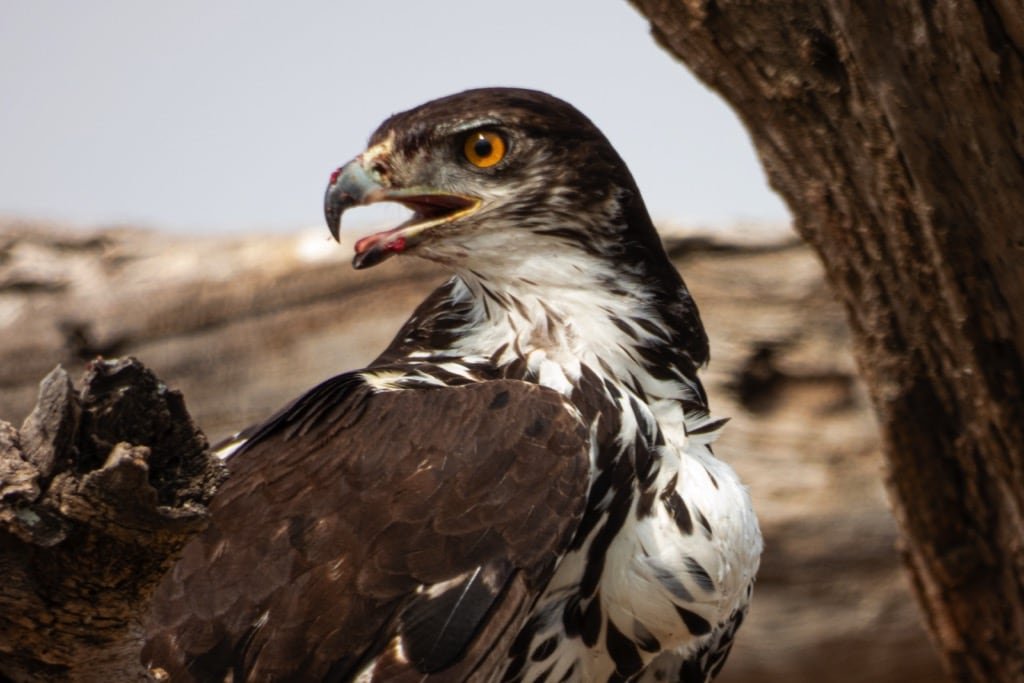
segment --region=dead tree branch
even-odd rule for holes
[[[0,616],[0,677],[16,681],[116,681],[147,680],[137,656],[141,647],[140,623],[154,588],[188,539],[206,524],[206,506],[225,474],[222,466],[208,455],[205,436],[193,425],[180,394],[169,389],[135,359],[91,362],[79,392],[73,387],[66,372],[59,366],[42,381],[38,404],[19,430],[0,421]]]

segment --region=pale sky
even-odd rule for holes
[[[298,2],[182,0],[155,2],[140,0],[0,0],[0,215],[52,219],[84,227],[129,223],[184,232],[294,229],[320,223],[323,190],[331,170],[361,151],[370,132],[389,114],[472,86],[511,85],[546,90],[573,103],[600,126],[632,169],[654,218],[697,225],[729,224],[739,220],[785,221],[788,212],[768,188],[746,133],[721,99],[702,86],[650,38],[646,21],[623,0],[412,1],[307,0]]]

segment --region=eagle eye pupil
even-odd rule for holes
[[[479,137],[474,143],[473,150],[476,155],[481,158],[487,158],[493,153],[493,145],[489,140],[483,137]]]
[[[491,130],[484,130],[475,132],[464,138],[463,149],[463,155],[473,166],[483,169],[489,168],[500,162],[504,158],[506,151],[506,140],[498,133]]]

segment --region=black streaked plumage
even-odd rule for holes
[[[748,603],[761,542],[748,497],[730,468],[713,457],[708,445],[725,421],[712,419],[697,371],[708,360],[708,344],[695,304],[662,248],[631,175],[602,133],[570,105],[540,92],[485,88],[443,98],[389,118],[372,136],[367,150],[333,174],[324,202],[329,226],[336,237],[344,210],[377,201],[400,201],[414,212],[409,222],[357,242],[354,266],[364,269],[406,252],[450,266],[455,276],[423,301],[386,350],[368,368],[323,382],[265,423],[241,434],[228,461],[232,476],[214,501],[212,527],[192,544],[158,591],[143,659],[176,681],[472,681],[709,680],[721,667]]]

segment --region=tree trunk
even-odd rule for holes
[[[205,437],[192,425],[180,394],[167,388],[134,359],[91,362],[80,393],[73,388],[66,372],[60,366],[43,379],[38,403],[19,431],[0,421],[0,681],[142,681],[150,678],[138,659],[142,643],[141,623],[156,585],[188,539],[206,525],[206,506],[224,475],[223,467],[208,456]]]
[[[860,365],[880,420],[887,453],[889,495],[905,537],[905,558],[932,633],[950,674],[959,681],[1024,681],[1024,265],[1024,6],[1012,0],[903,2],[835,0],[750,3],[739,0],[631,0],[651,21],[656,39],[731,103],[750,131],[771,183],[790,206],[798,232],[815,248],[848,312]]]

